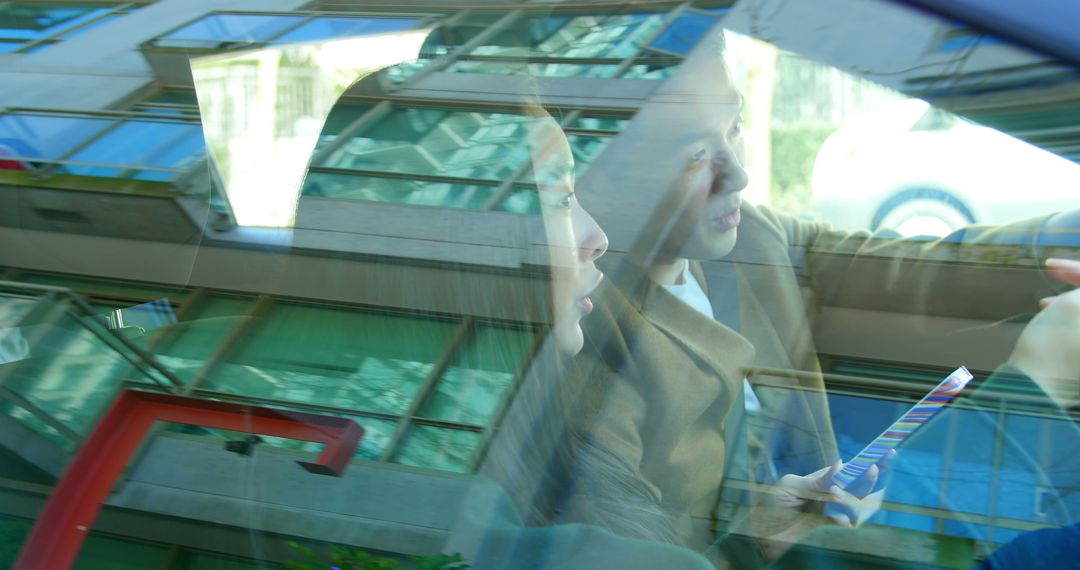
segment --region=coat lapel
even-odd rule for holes
[[[652,324],[708,366],[718,372],[729,382],[741,382],[744,375],[743,369],[751,364],[755,350],[748,340],[733,330],[701,314],[662,287],[650,283],[644,298],[642,314]]]

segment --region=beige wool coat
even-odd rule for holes
[[[722,488],[735,464],[745,472],[756,468],[746,443],[733,433],[742,413],[742,380],[752,371],[764,368],[804,372],[792,378],[770,377],[769,388],[758,391],[764,408],[749,439],[771,452],[770,438],[780,442],[808,469],[829,465],[838,459],[812,333],[813,316],[819,303],[930,314],[956,312],[995,319],[1019,306],[1032,307],[1049,283],[1037,269],[1036,237],[1048,220],[1032,220],[997,229],[972,228],[941,241],[912,241],[865,233],[837,233],[824,224],[810,223],[745,204],[736,249],[725,259],[691,266],[708,291],[715,275],[724,272],[737,283],[739,331],[707,318],[649,280],[640,269],[623,259],[606,265],[607,285],[593,297],[598,310],[586,320],[587,346],[575,361],[576,388],[575,435],[567,444],[574,446],[567,496],[558,506],[557,521],[595,523],[619,534],[670,541],[702,551],[716,540]],[[985,301],[1001,296],[1000,272],[1009,271],[1008,285],[1024,294],[988,309]]]

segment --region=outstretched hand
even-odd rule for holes
[[[1040,302],[1041,310],[1025,328],[1017,342],[1008,362],[1029,376],[1062,408],[1068,408],[1080,404],[1080,289],[1074,289],[1065,293],[1044,299]],[[1065,283],[1080,287],[1080,261],[1057,259],[1048,259],[1046,266],[1050,274]]]

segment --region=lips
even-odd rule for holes
[[[741,220],[741,208],[738,206],[730,210],[711,220],[712,225],[717,229],[721,231],[728,231],[738,226]]]
[[[592,280],[590,284],[579,298],[576,304],[583,316],[589,314],[593,311],[594,307],[589,295],[599,286],[602,281],[604,276],[602,272],[597,271],[595,276]]]

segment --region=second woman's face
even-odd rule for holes
[[[548,116],[537,120],[530,134],[530,147],[550,254],[553,298],[553,330],[556,343],[562,354],[573,355],[580,351],[583,345],[583,336],[580,321],[593,310],[591,294],[599,284],[603,276],[594,263],[608,248],[607,236],[587,211],[580,205],[574,193],[574,161],[568,141],[558,124]]]

